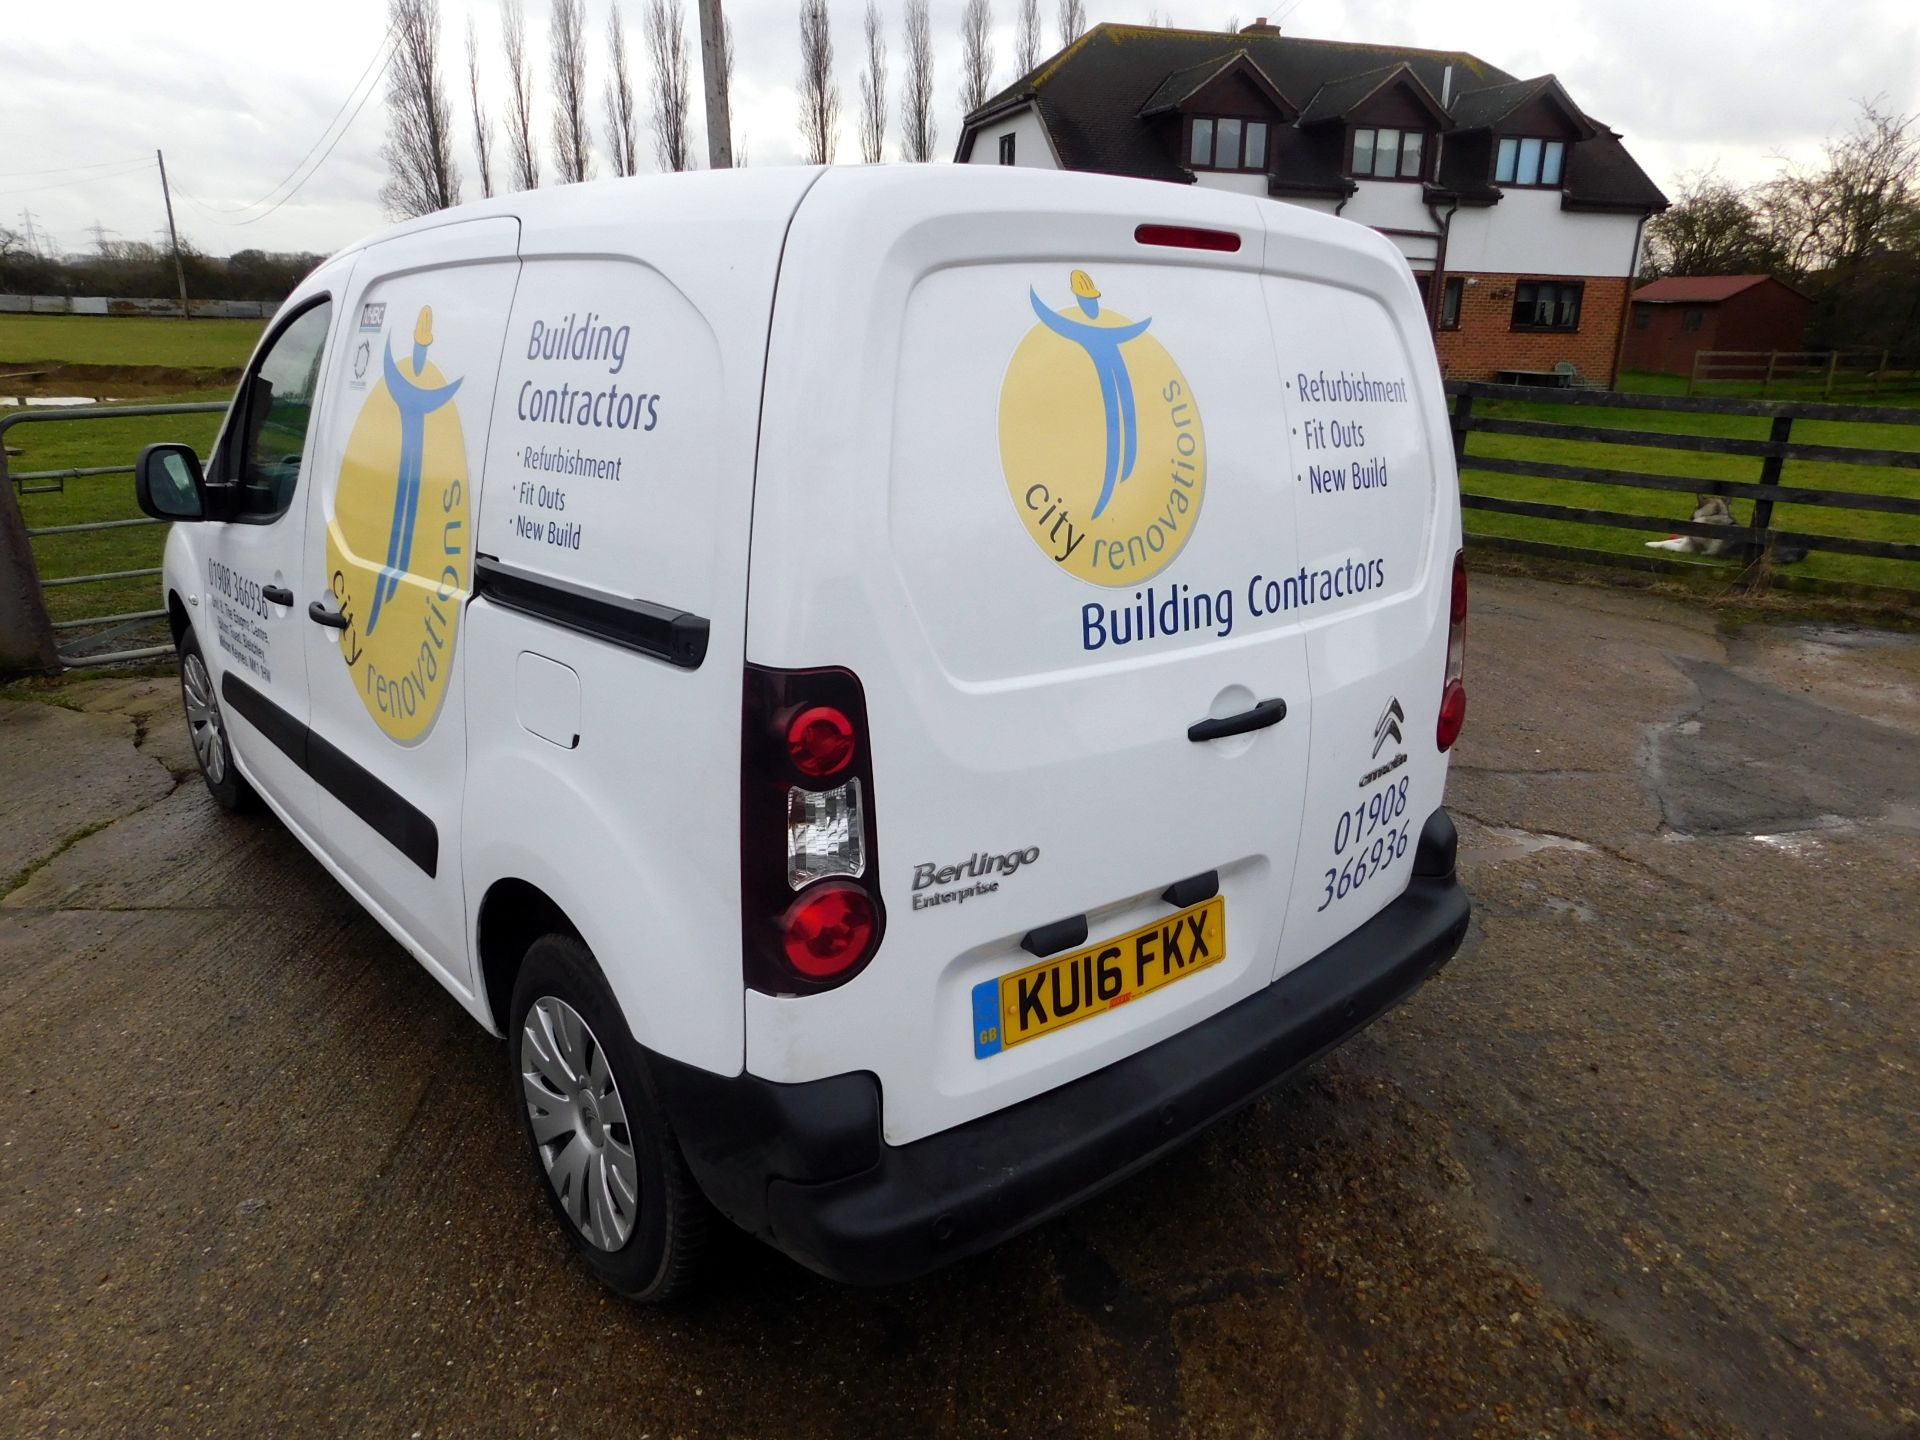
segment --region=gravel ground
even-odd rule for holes
[[[170,681],[91,681],[0,701],[0,1390],[0,1435],[997,1436],[1920,1436],[1920,1189],[1915,1150],[1920,1068],[1920,645],[1905,635],[1839,626],[1743,624],[1643,595],[1493,578],[1477,585],[1468,661],[1472,711],[1450,789],[1478,917],[1463,954],[1417,997],[1290,1087],[1088,1206],[974,1263],[892,1292],[840,1290],[740,1237],[724,1241],[707,1291],[673,1310],[634,1309],[596,1291],[549,1222],[507,1102],[503,1055],[271,820],[223,816],[191,777]]]

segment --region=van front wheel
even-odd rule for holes
[[[209,669],[193,630],[185,629],[177,646],[183,709],[196,760],[209,793],[224,808],[238,813],[259,808],[259,797],[235,766],[223,713]]]
[[[630,1299],[658,1302],[690,1289],[705,1242],[708,1214],[657,1099],[647,1065],[589,949],[572,935],[548,935],[532,945],[516,979],[508,1029],[513,1088],[533,1157],[551,1205],[579,1255],[607,1286]]]

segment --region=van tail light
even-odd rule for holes
[[[749,664],[745,670],[742,743],[742,907],[745,984],[769,994],[808,994],[846,982],[859,972],[878,950],[886,920],[879,891],[872,775],[863,688],[853,672],[837,668],[783,670]]]
[[[1456,742],[1464,723],[1466,712],[1466,696],[1463,679],[1468,591],[1464,551],[1458,551],[1455,557],[1452,573],[1446,667],[1437,724],[1437,745],[1442,752],[1447,751]]]

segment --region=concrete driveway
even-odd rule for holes
[[[974,1263],[896,1292],[842,1291],[741,1238],[723,1242],[709,1289],[689,1305],[646,1311],[605,1298],[570,1261],[521,1152],[500,1045],[474,1027],[273,822],[225,817],[192,778],[171,682],[83,681],[0,707],[0,1435],[741,1436],[1083,1434],[1134,1436],[1920,1435],[1920,647],[1909,637],[1843,627],[1719,623],[1709,612],[1628,593],[1492,579],[1477,583],[1468,654],[1472,711],[1450,789],[1479,916],[1465,952],[1420,995],[1297,1084],[1085,1208]]]

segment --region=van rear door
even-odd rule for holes
[[[1366,566],[1374,582],[1356,593],[1323,597],[1298,613],[1314,700],[1308,790],[1291,905],[1275,977],[1311,960],[1405,891],[1423,823],[1442,802],[1447,764],[1435,738],[1445,667],[1454,558],[1460,547],[1458,487],[1435,352],[1412,276],[1390,243],[1355,227],[1333,227],[1293,206],[1262,206],[1267,248],[1262,294],[1281,374],[1280,394],[1295,475],[1297,541],[1304,574],[1322,576],[1347,563]]]
[[[748,994],[748,1068],[785,1081],[867,1069],[881,1078],[888,1141],[902,1144],[1060,1084],[1173,1034],[1270,982],[1294,878],[1313,709],[1301,612],[1375,585],[1362,545],[1303,570],[1286,408],[1264,291],[1262,202],[1235,195],[1030,171],[830,172],[808,193],[789,235],[775,307],[755,503],[747,658],[763,667],[848,667],[865,685],[884,941],[870,966],[823,995]]]

